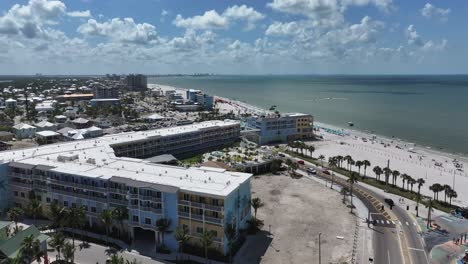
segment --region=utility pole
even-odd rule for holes
[[[333,180],[334,174],[332,170],[331,173],[331,187],[329,188],[333,189]]]
[[[319,236],[319,264],[321,264],[321,234],[322,234],[320,231]]]

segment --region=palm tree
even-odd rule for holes
[[[356,162],[352,159],[348,162],[349,164],[349,171],[352,171],[352,166],[354,166]]]
[[[313,145],[309,145],[307,148],[310,153],[310,157],[312,158],[314,156],[312,155],[315,150],[315,147]]]
[[[63,211],[65,212],[65,221],[67,225],[71,228],[75,229],[82,229],[86,222],[86,215],[84,207],[80,207],[78,208],[71,208],[67,210]],[[75,232],[72,232],[72,244],[74,248],[75,246]]]
[[[456,191],[452,189],[449,193],[448,197],[449,196],[450,207],[452,204],[452,198],[457,198],[458,196]]]
[[[411,186],[411,192],[413,192],[413,187],[414,185],[417,181],[413,178],[411,176],[407,176],[409,177],[409,183]]]
[[[36,199],[31,199],[26,208],[26,212],[33,217],[34,224],[36,225],[36,217],[42,213],[42,205],[40,201]]]
[[[383,172],[381,168],[379,166],[375,166],[373,169],[373,171],[376,175],[376,180],[379,181],[380,181],[380,176]]]
[[[402,187],[404,191],[405,188],[405,182],[407,179],[409,175],[408,175],[405,173],[401,175],[402,183]]]
[[[258,197],[251,199],[251,204],[254,210],[254,218],[257,219],[256,214],[257,216],[257,210],[262,207],[264,206],[264,204],[259,197]]]
[[[438,201],[438,193],[444,189],[444,187],[440,184],[438,183],[434,183],[436,184],[431,185],[429,189],[434,192],[434,199]]]
[[[424,185],[425,181],[423,178],[418,178],[416,182],[418,183],[418,195],[420,194],[420,190],[423,185]]]
[[[391,172],[392,176],[393,185],[396,186],[396,182],[397,178],[400,174],[401,173],[397,170],[395,170]]]
[[[158,238],[160,234],[161,236],[161,244],[164,248],[165,246],[164,242],[165,234],[168,233],[173,232],[170,230],[171,222],[172,222],[171,219],[167,218],[161,218],[156,221],[156,229],[158,233]]]
[[[57,259],[60,260],[61,256],[61,252],[65,244],[65,238],[63,234],[59,232],[52,234],[50,241],[48,242],[50,247],[54,248],[57,252]]]
[[[190,236],[188,234],[188,230],[179,226],[175,231],[175,235],[174,236],[179,245],[179,251],[183,261],[183,246],[190,240]]]
[[[358,169],[358,175],[360,175],[360,170],[362,165],[363,166],[364,165],[362,161],[356,161],[355,164],[356,167],[357,165]]]
[[[450,186],[446,184],[441,187],[443,187],[444,195],[444,203],[446,203],[446,201],[447,195],[450,190],[452,190],[451,186]]]
[[[8,216],[9,220],[14,222],[15,224],[15,228],[14,233],[20,232],[19,231],[18,222],[20,222],[22,220],[24,213],[22,209],[18,207],[14,207],[8,210]]]
[[[368,160],[364,160],[362,161],[364,168],[364,177],[366,177],[366,170],[368,166],[371,166],[371,164]]]
[[[206,263],[208,263],[208,248],[210,247],[214,240],[214,237],[212,232],[209,232],[205,230],[202,235],[201,237],[201,241],[205,251],[205,255]]]
[[[41,249],[39,240],[34,238],[34,235],[30,235],[26,237],[25,237],[21,243],[20,248],[21,255],[21,259],[23,259],[25,263],[31,263],[34,259],[38,261],[40,264],[43,254],[44,254]]]
[[[352,159],[353,158],[349,155],[347,155],[343,157],[343,160],[347,162],[347,170],[349,168],[349,164]]]
[[[323,167],[323,161],[325,158],[325,156],[321,154],[321,156],[320,154],[318,158],[321,162],[321,166]]]
[[[107,210],[104,210],[100,213],[99,218],[99,219],[103,224],[105,228],[106,234],[106,244],[108,247],[109,243],[109,229],[112,224],[112,215],[111,211]]]
[[[227,224],[224,230],[225,236],[227,240],[229,249],[229,263],[232,263],[232,251],[233,245],[235,241],[236,235],[236,229],[235,229],[233,224]]]
[[[329,157],[328,159],[328,163],[330,167],[336,167],[337,165],[337,161],[336,157]]]
[[[415,198],[416,203],[417,201],[416,210],[416,216],[419,217],[419,204],[422,203],[422,199],[420,195],[417,195]]]
[[[352,172],[350,176],[347,180],[350,186],[350,194],[351,204],[350,209],[351,207],[351,212],[352,214],[353,204],[353,187],[354,183],[357,183],[358,179],[357,175],[353,172]]]
[[[54,202],[50,204],[49,211],[49,217],[52,221],[55,228],[56,227],[63,226],[65,223],[64,219],[66,218],[66,212],[65,207],[61,207],[57,202]]]
[[[115,221],[119,224],[119,237],[121,237],[121,232],[124,230],[123,221],[128,219],[129,215],[128,213],[128,209],[125,207],[118,207],[113,210],[112,211],[112,216]]]
[[[66,242],[63,247],[62,252],[63,250],[63,257],[67,264],[69,261],[70,263],[74,263],[74,258],[75,250],[76,250],[74,246],[68,242]]]
[[[388,185],[389,183],[389,178],[392,173],[392,170],[390,168],[386,167],[384,169],[383,167],[383,172],[385,175],[385,184]]]
[[[341,169],[342,166],[342,163],[344,159],[344,157],[340,155],[336,156],[336,157],[338,164],[338,165]]]

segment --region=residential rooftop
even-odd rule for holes
[[[115,179],[124,178],[146,183],[155,184],[169,188],[173,187],[192,192],[224,197],[228,195],[241,184],[251,177],[251,174],[242,173],[205,167],[201,168],[192,167],[188,168],[155,164],[145,160],[125,157],[116,157],[111,145],[119,143],[127,143],[159,136],[166,136],[199,131],[213,128],[233,125],[239,122],[226,119],[225,121],[208,121],[189,125],[138,132],[132,132],[109,135],[94,139],[46,145],[34,148],[3,152],[0,153],[0,159],[4,162],[14,162],[15,166],[23,166],[32,168],[38,165],[50,166],[50,170],[60,173],[78,175],[106,180],[114,177]]]

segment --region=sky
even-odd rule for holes
[[[468,67],[468,0],[432,0],[428,1],[410,0],[265,0],[238,1],[216,0],[29,0],[22,1],[0,0],[0,75],[19,74],[81,74],[132,73],[155,74],[181,73],[248,74],[466,74]]]

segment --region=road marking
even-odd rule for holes
[[[391,264],[390,258],[390,254],[388,250],[387,251],[388,255],[387,253],[388,257],[388,263]]]
[[[414,221],[413,224],[415,227],[417,225]]]
[[[390,221],[394,224],[395,224],[395,221]]]
[[[406,220],[406,224],[408,227],[409,224]]]
[[[442,216],[444,217],[440,217],[443,218],[445,220],[449,222],[453,222],[453,220],[449,218]]]
[[[409,247],[408,247],[408,249],[417,251],[421,251],[426,252],[422,249],[420,249]]]
[[[390,221],[387,220],[387,224],[390,224]]]

